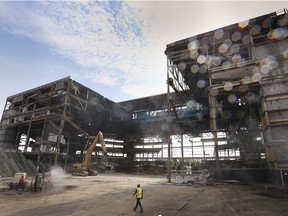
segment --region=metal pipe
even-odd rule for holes
[[[167,175],[168,183],[171,183],[171,150],[170,152],[171,144],[171,130],[170,113],[171,108],[170,99],[170,92],[169,75],[169,60],[167,57],[167,129],[168,135],[167,133],[168,143],[168,153],[167,170]]]

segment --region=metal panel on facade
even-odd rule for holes
[[[288,146],[286,141],[284,140],[273,140],[266,144],[268,145],[272,152],[271,155],[271,163],[286,164],[288,163],[288,156],[287,151],[288,153]]]
[[[278,82],[282,80],[280,80],[276,83],[272,81],[267,85],[261,87],[260,95],[263,96],[279,95],[280,94],[287,93],[288,95],[288,84],[286,82],[280,83]]]
[[[288,98],[286,99],[282,99],[270,101],[263,102],[261,107],[263,112],[266,111],[275,111],[279,110],[288,109]]]

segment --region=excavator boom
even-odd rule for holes
[[[91,156],[96,146],[100,141],[101,145],[103,154],[102,159],[103,160],[105,164],[107,161],[106,156],[107,158],[107,150],[106,146],[102,132],[99,131],[98,133],[91,144],[86,151],[86,153],[84,159],[82,163],[74,163],[73,166],[73,170],[72,174],[77,175],[81,174],[86,175],[90,174],[91,175],[95,175],[97,172],[93,170],[90,169],[91,160]]]

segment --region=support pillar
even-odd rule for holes
[[[218,170],[220,167],[219,158],[219,154],[218,149],[219,151],[218,143],[217,132],[217,128],[216,113],[217,113],[215,97],[212,95],[211,94],[211,90],[209,93],[209,99],[210,117],[210,127],[212,130],[214,142],[214,149],[215,153],[216,167]]]

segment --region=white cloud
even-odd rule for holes
[[[138,97],[162,93],[166,91],[165,81],[166,77],[166,57],[164,53],[167,44],[195,35],[250,18],[272,12],[276,9],[280,9],[284,3],[274,2],[261,2],[261,8],[258,2],[244,2],[240,1],[236,3],[227,1],[222,2],[214,1],[210,2],[206,1],[185,1],[181,2],[175,1],[129,1],[125,2],[113,1],[45,1],[43,2],[0,2],[0,24],[9,32],[20,37],[25,37],[49,46],[53,51],[70,59],[79,65],[83,66],[82,72],[86,71],[85,77],[94,82],[116,87],[127,94]]]
[[[97,71],[84,72],[85,75],[84,75],[86,79],[92,81],[93,83],[100,84],[104,84],[108,86],[117,86],[119,85],[118,81],[119,82],[121,75],[122,74],[117,74],[117,71],[111,70],[113,71],[108,71],[107,68],[98,68]]]
[[[165,56],[163,50],[156,49],[151,40],[145,36],[149,32],[147,20],[144,21],[141,16],[141,8],[131,7],[126,2],[108,2],[104,1],[98,2],[48,2],[35,2],[16,4],[11,3],[1,4],[0,9],[1,12],[0,17],[1,21],[9,32],[15,35],[28,38],[50,46],[52,50],[70,59],[87,69],[86,77],[94,82],[109,85],[118,85],[124,92],[129,94],[132,92],[135,97],[137,97],[136,91],[141,95],[142,83],[155,79],[161,79],[161,75],[156,75],[155,70],[158,73],[164,73],[150,64],[158,57],[154,52],[160,52],[165,61]],[[141,89],[134,91],[132,87]],[[114,4],[112,8],[110,4]]]

